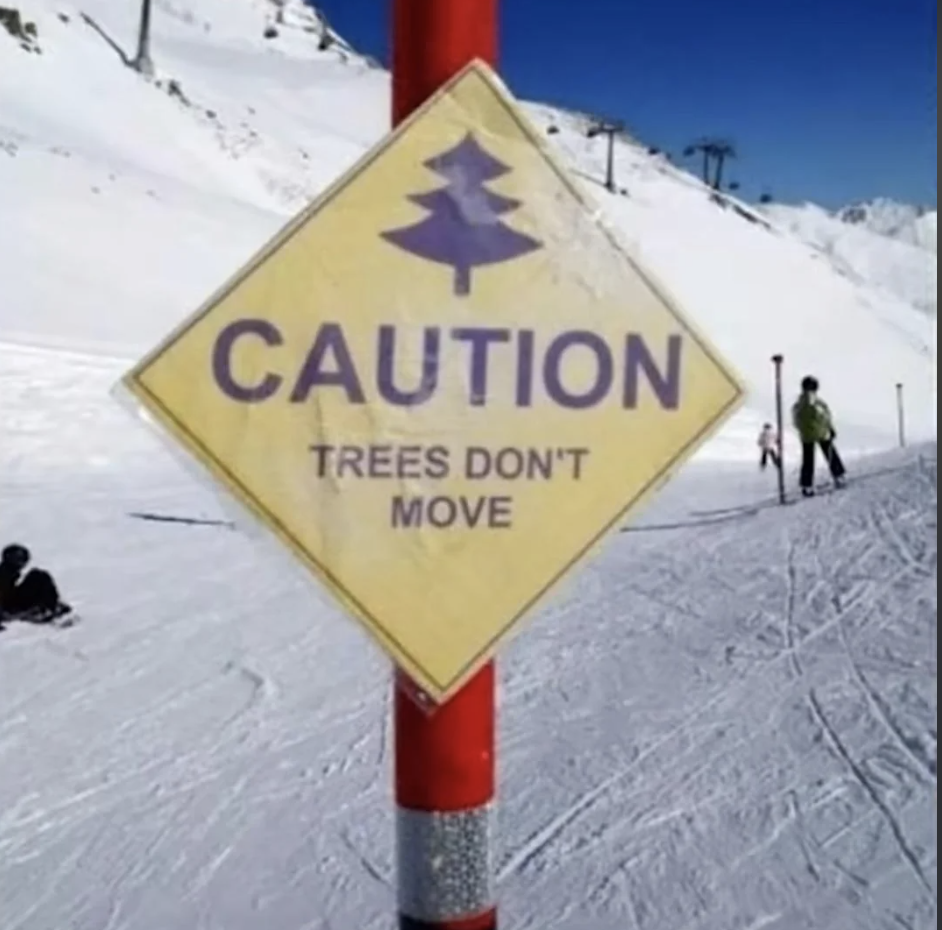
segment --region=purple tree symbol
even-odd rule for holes
[[[469,132],[461,142],[452,148],[424,162],[424,166],[447,179],[446,187],[429,192],[410,195],[408,199],[430,211],[430,215],[413,226],[381,233],[382,238],[399,248],[416,256],[454,267],[454,293],[463,296],[470,293],[472,268],[507,261],[541,248],[540,242],[503,224],[498,217],[521,206],[521,202],[488,191],[483,184],[511,171],[508,167],[487,153]]]

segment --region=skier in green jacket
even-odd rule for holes
[[[793,423],[799,434],[802,445],[802,462],[800,476],[801,493],[807,497],[814,496],[815,451],[817,446],[821,448],[836,487],[844,487],[846,470],[834,443],[836,432],[829,407],[818,395],[819,383],[814,376],[806,376],[801,383],[801,393],[792,408]]]

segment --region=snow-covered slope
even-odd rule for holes
[[[273,6],[264,0],[155,3],[153,53],[160,86],[151,85],[124,64],[109,42],[132,53],[136,34],[136,5],[93,0],[59,18],[66,5],[31,2],[24,7],[37,26],[42,56],[22,53],[0,33],[3,67],[0,71],[0,192],[5,220],[0,228],[0,276],[19,300],[0,309],[0,325],[5,335],[81,338],[135,353],[184,315],[283,223],[286,216],[353,162],[387,127],[387,77],[338,47],[322,53],[317,32],[264,39]],[[70,306],[62,307],[55,298],[61,279],[69,280]],[[116,263],[134,272],[125,278],[110,274]],[[50,281],[48,268],[55,267],[57,281]]]
[[[769,205],[762,209],[772,221],[791,231],[823,253],[837,271],[863,284],[874,292],[900,299],[933,316],[937,313],[937,260],[935,244],[936,213],[921,213],[915,209],[884,201],[876,204],[856,206],[834,214],[812,204],[799,206]]]
[[[352,163],[388,129],[388,76],[340,45],[321,51],[320,22],[296,0],[289,0],[277,36],[264,38],[278,11],[272,0],[165,0],[155,3],[152,50],[158,81],[151,85],[122,62],[135,49],[136,4],[93,0],[74,8],[65,0],[18,0],[24,19],[35,23],[40,54],[29,52],[0,32],[0,199],[0,275],[7,298],[0,306],[0,337],[25,341],[78,341],[117,353],[138,355],[193,309],[313,194]],[[771,228],[743,205],[714,203],[698,181],[630,144],[619,144],[616,171],[629,196],[609,196],[597,183],[603,174],[604,141],[586,139],[579,119],[534,105],[534,118],[561,130],[549,137],[569,158],[575,172],[596,192],[601,207],[749,380],[754,393],[749,407],[704,454],[723,455],[752,446],[754,430],[773,410],[770,355],[784,352],[789,394],[803,373],[815,371],[838,414],[847,448],[880,448],[896,437],[894,383],[905,380],[912,438],[935,436],[934,325],[902,300],[840,273],[819,252],[781,229]]]
[[[934,930],[936,914],[936,453],[933,447],[853,463],[854,484],[841,493],[789,508],[747,505],[770,498],[774,481],[750,467],[694,466],[672,484],[631,533],[621,534],[510,647],[500,660],[500,827],[495,849],[503,926],[517,930]],[[106,394],[124,363],[76,354],[0,346],[0,535],[25,538],[85,616],[76,628],[58,632],[12,623],[0,636],[0,895],[3,930],[388,930],[395,906],[387,662],[323,595],[297,579],[251,537],[231,530],[210,494],[191,481],[146,430],[134,430]]]

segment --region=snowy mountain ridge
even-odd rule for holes
[[[937,210],[929,207],[905,204],[886,198],[878,198],[871,201],[853,204],[836,211],[836,217],[843,222],[864,227],[872,232],[937,253]]]
[[[799,206],[771,204],[762,207],[763,213],[821,252],[841,274],[865,284],[873,290],[903,300],[932,317],[937,314],[937,257],[935,247],[935,212],[922,212],[918,209],[886,200],[833,212],[809,203]]]

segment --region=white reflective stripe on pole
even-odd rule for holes
[[[464,921],[493,911],[495,904],[492,876],[491,846],[494,810],[492,804],[473,809],[451,812],[427,812],[399,807],[397,816],[398,878],[399,909],[404,917],[431,925]]]

